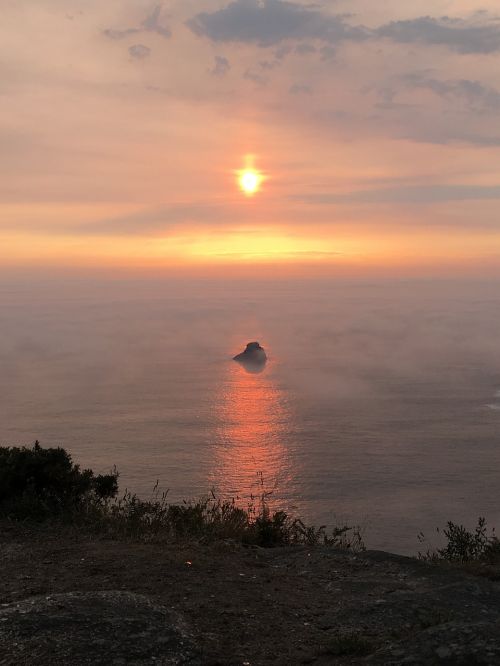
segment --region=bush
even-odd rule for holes
[[[447,522],[447,527],[443,531],[446,541],[445,547],[434,550],[428,550],[424,553],[418,553],[419,559],[431,561],[445,561],[463,564],[473,562],[482,561],[487,562],[500,559],[500,543],[494,533],[488,534],[485,517],[480,517],[474,531],[469,531],[462,525],[456,524],[451,521]],[[425,541],[424,535],[420,533],[419,538],[421,542]]]
[[[171,504],[167,501],[167,493],[159,494],[157,487],[151,500],[144,500],[126,491],[120,499],[116,499],[118,488],[118,472],[95,476],[91,470],[82,470],[73,463],[69,454],[62,448],[42,448],[37,441],[33,448],[0,448],[0,516],[16,519],[45,520],[51,518],[76,525],[81,529],[101,535],[145,541],[166,541],[185,540],[203,543],[224,540],[252,546],[269,547],[299,545],[311,546],[324,545],[345,549],[363,550],[364,546],[359,531],[348,526],[336,527],[329,534],[325,527],[306,526],[300,519],[293,518],[283,511],[271,511],[268,504],[269,493],[264,492],[246,508],[239,507],[235,501],[220,499],[213,493],[208,497],[195,502]]]
[[[114,472],[108,475],[96,475],[90,470],[80,470],[79,466],[73,463],[70,455],[63,448],[42,448],[37,441],[32,448],[0,447],[0,516],[15,518],[42,520],[46,518],[74,513],[85,505],[95,504],[100,505],[115,497],[118,491],[118,473]]]

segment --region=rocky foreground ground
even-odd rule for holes
[[[495,581],[447,568],[381,552],[345,553],[326,548],[246,549],[225,543],[214,546],[172,546],[103,540],[52,530],[33,530],[6,522],[0,525],[0,665],[161,664],[228,665],[301,664],[500,664],[500,586]]]

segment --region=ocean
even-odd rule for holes
[[[117,466],[121,488],[149,498],[157,481],[173,501],[216,493],[244,504],[265,491],[273,508],[283,508],[317,525],[346,523],[361,526],[368,547],[415,555],[421,547],[416,536],[422,530],[433,544],[437,528],[450,520],[472,527],[483,514],[491,526],[500,525],[500,282],[317,279],[280,281],[156,279],[8,279],[0,282],[0,444],[5,445],[63,445],[80,465],[103,473]],[[268,362],[262,373],[249,373],[231,359],[254,339],[266,349]]]

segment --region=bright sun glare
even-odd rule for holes
[[[255,170],[247,168],[240,172],[239,173],[239,185],[242,191],[248,196],[252,195],[259,191],[261,183],[263,179],[262,174]]]

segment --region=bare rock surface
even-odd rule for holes
[[[460,568],[427,564],[414,559],[380,552],[348,553],[326,548],[243,548],[226,542],[210,546],[197,544],[135,543],[19,527],[0,524],[0,664],[4,665],[167,664],[198,664],[209,666],[293,666],[302,664],[447,665],[500,665],[500,572],[492,566],[478,572],[488,576],[471,575]]]
[[[165,608],[153,602],[145,596],[121,591],[101,592],[75,592],[33,597],[17,603],[4,604],[0,611],[0,664],[66,664],[81,665],[88,664],[118,666],[126,664],[158,664],[173,666],[195,663],[196,650],[193,643],[177,618]]]
[[[408,643],[400,642],[379,651],[366,661],[370,664],[379,664],[384,666],[438,664],[453,664],[459,666],[487,665],[500,664],[500,643],[498,634],[500,627],[497,623],[483,623],[449,622],[438,626],[426,629]]]

